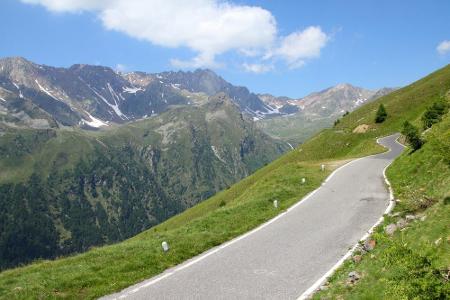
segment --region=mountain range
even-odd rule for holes
[[[339,84],[321,91],[312,93],[302,98],[296,99],[285,97],[276,97],[269,94],[262,94],[258,96],[269,106],[281,113],[278,117],[264,118],[257,122],[258,127],[270,135],[275,138],[281,139],[293,145],[298,145],[322,129],[331,126],[333,122],[347,112],[351,112],[364,104],[371,102],[396,90],[398,88],[384,88],[376,90],[372,90],[356,87],[350,84]]]
[[[375,99],[394,89],[369,90],[346,84],[341,84],[299,99],[284,97],[276,97],[269,94],[253,94],[245,87],[232,85],[212,71],[199,69],[194,71],[163,72],[154,74],[141,72],[120,73],[108,67],[79,64],[66,68],[59,68],[36,64],[20,57],[0,59],[0,111],[4,111],[0,120],[4,124],[37,128],[50,128],[59,126],[72,126],[90,129],[125,123],[157,115],[166,111],[172,106],[181,105],[187,106],[194,105],[203,99],[221,92],[225,93],[241,112],[255,120],[262,120],[300,113],[304,116],[313,118],[320,117],[335,117],[346,111],[350,111],[364,103]]]
[[[16,111],[20,109],[20,113],[11,114],[9,119],[2,121],[22,125],[28,125],[34,128],[49,128],[56,125],[49,117],[62,126],[75,126],[89,129],[108,126],[113,123],[120,124],[156,115],[166,111],[170,106],[179,105],[194,105],[199,99],[223,92],[237,105],[242,112],[255,117],[261,117],[272,113],[271,108],[262,101],[257,95],[250,92],[247,88],[234,86],[227,82],[210,70],[197,70],[193,72],[165,72],[157,74],[150,74],[141,72],[121,73],[115,71],[108,67],[78,64],[67,68],[59,68],[36,64],[20,57],[0,59],[0,99],[3,111],[8,110]]]
[[[249,113],[241,112],[257,110],[257,105],[265,106],[260,99],[246,89],[232,86],[208,70],[184,73],[169,72],[155,75],[142,73],[120,74],[107,67],[76,65],[66,69],[37,65],[20,57],[0,60],[0,268],[6,268],[38,258],[49,258],[61,255],[85,251],[93,246],[116,242],[132,236],[198,203],[247,176],[288,150],[286,143],[271,138],[256,127]],[[182,74],[185,81],[176,78]]]
[[[384,88],[376,90],[372,90],[356,87],[348,83],[344,83],[326,89],[321,91],[312,93],[302,98],[294,99],[287,97],[276,97],[269,94],[260,94],[259,97],[268,105],[280,111],[281,114],[293,114],[301,111],[305,115],[313,117],[327,117],[341,114],[355,109],[363,104],[374,100],[395,90],[395,88]]]

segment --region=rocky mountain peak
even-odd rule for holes
[[[105,66],[96,65],[84,64],[75,64],[68,68],[69,71],[79,74],[87,74],[96,75],[97,77],[101,77],[105,75],[114,76],[118,75],[117,74],[112,68]]]
[[[348,83],[341,83],[321,91],[312,93],[300,99],[293,99],[285,97],[275,97],[269,94],[263,94],[258,96],[267,104],[277,108],[280,112],[289,114],[297,112],[296,111],[293,106],[296,106],[301,111],[303,115],[308,116],[312,118],[317,117],[327,117],[339,115],[346,111],[351,111],[357,107],[369,101],[371,101],[392,91],[394,89],[387,88],[374,91],[372,90],[361,88]]]
[[[353,89],[360,89],[348,83],[340,83],[336,85],[330,88],[330,89],[334,90],[338,90]]]
[[[8,65],[12,67],[16,67],[25,66],[35,65],[34,63],[28,60],[23,57],[18,56],[16,57],[9,57],[1,58],[0,61],[0,65],[4,66]]]
[[[358,94],[363,94],[372,93],[373,91],[359,87],[357,87],[348,83],[341,83],[334,86],[328,88],[324,90],[313,94],[337,93]]]
[[[0,74],[3,74],[7,76],[19,77],[24,74],[32,72],[36,72],[36,69],[40,66],[29,61],[22,57],[8,57],[6,58],[0,59]]]
[[[199,74],[207,74],[212,76],[219,77],[215,72],[210,69],[206,68],[205,69],[201,68],[197,68],[194,72],[194,73]]]

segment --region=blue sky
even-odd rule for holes
[[[208,66],[232,83],[249,87],[252,91],[299,97],[342,82],[373,89],[388,86],[403,86],[449,63],[450,57],[450,34],[450,0],[423,1],[414,0],[380,1],[336,1],[276,1],[236,0],[226,4],[213,0],[171,1],[151,0],[147,1],[131,0],[2,0],[0,4],[1,35],[0,56],[23,56],[37,63],[66,67],[76,63],[101,64],[130,71],[135,70],[155,72]],[[189,8],[182,4],[189,3]]]

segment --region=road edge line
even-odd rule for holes
[[[383,174],[384,180],[388,188],[389,194],[389,204],[382,216],[378,220],[364,235],[339,261],[319,279],[297,298],[297,300],[303,300],[310,299],[318,290],[321,285],[330,277],[334,274],[337,270],[356,250],[360,244],[360,242],[363,242],[368,239],[373,232],[375,228],[383,222],[385,215],[390,213],[393,209],[395,205],[395,201],[392,187],[385,173],[388,167],[393,163],[395,159],[394,158],[383,170]],[[398,142],[398,138],[394,141],[404,147],[406,147]],[[382,138],[378,138],[377,142]],[[388,152],[392,150],[390,149]]]

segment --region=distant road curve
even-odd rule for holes
[[[403,150],[403,146],[396,141],[398,134],[378,139],[379,144],[391,149],[387,152],[358,159],[341,167],[331,174],[322,186],[287,211],[254,230],[229,242],[208,251],[203,254],[150,279],[128,288],[118,293],[104,297],[104,299],[296,299],[307,291],[343,257],[367,232],[382,216],[389,204],[389,192],[384,180],[383,171]]]

